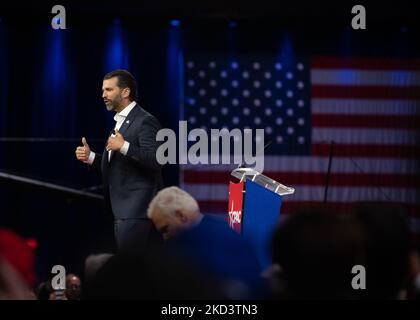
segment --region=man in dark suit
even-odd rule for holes
[[[136,103],[137,95],[137,86],[134,78],[127,70],[116,70],[105,75],[102,88],[102,94],[107,110],[116,112],[114,119],[116,123],[115,127],[107,141],[106,147],[102,154],[92,152],[84,136],[82,140],[83,146],[77,147],[76,152],[77,159],[92,166],[93,168],[101,170],[106,204],[112,211],[114,218],[114,228],[117,245],[120,250],[130,250],[143,245],[160,241],[160,237],[146,213],[149,203],[162,186],[161,166],[156,159],[156,151],[159,145],[156,139],[156,135],[160,128],[159,121]]]

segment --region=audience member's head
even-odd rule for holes
[[[195,199],[186,192],[174,186],[163,189],[159,192],[150,203],[147,214],[148,216],[153,222],[156,228],[162,235],[165,241],[180,233],[181,233],[189,229],[198,223],[202,217],[198,204]]]
[[[304,209],[289,215],[279,226],[275,233],[273,241],[273,261],[280,266],[282,283],[285,290],[282,294],[285,298],[296,299],[346,299],[357,298],[358,292],[352,288],[352,278],[356,275],[352,274],[353,265],[364,265],[364,239],[362,229],[355,219],[349,216],[344,216],[334,213],[323,207]]]
[[[36,294],[37,296],[37,300],[49,300],[50,298],[50,296],[54,290],[52,288],[51,283],[51,279],[41,283],[38,285]]]
[[[361,204],[355,208],[355,215],[360,221],[365,230],[367,241],[367,265],[366,267],[367,279],[366,298],[393,299],[402,298],[406,288],[407,288],[410,271],[410,236],[406,212],[400,207],[387,203],[372,202]]]
[[[113,254],[107,253],[104,253],[100,254],[92,254],[87,257],[85,261],[84,276],[84,284],[87,286],[91,283],[99,269],[113,256]]]
[[[67,299],[70,300],[79,300],[81,295],[81,281],[79,277],[77,275],[73,274],[68,274],[66,277],[66,285],[65,294]]]

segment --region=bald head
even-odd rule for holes
[[[80,299],[81,289],[81,281],[79,277],[77,275],[73,274],[68,274],[66,277],[66,288],[65,293],[68,300],[76,300]]]

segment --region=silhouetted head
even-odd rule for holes
[[[279,264],[281,269],[281,276],[284,282],[286,297],[294,299],[343,299],[356,298],[356,292],[352,287],[352,268],[356,265],[364,265],[364,239],[361,227],[351,216],[337,214],[324,207],[318,207],[301,210],[290,214],[279,226],[275,233],[273,241],[273,262]]]

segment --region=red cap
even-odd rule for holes
[[[36,278],[34,270],[35,262],[35,256],[33,251],[27,244],[25,240],[12,231],[4,229],[0,229],[0,255],[3,259],[7,260],[12,267],[18,272],[30,287],[31,287],[35,284]]]

